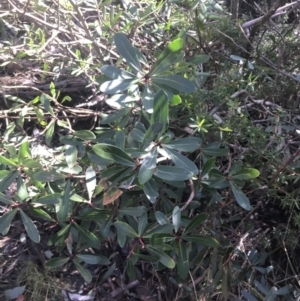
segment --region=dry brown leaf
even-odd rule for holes
[[[107,205],[112,203],[116,200],[122,195],[123,191],[120,190],[115,188],[113,188],[104,193],[103,205]]]

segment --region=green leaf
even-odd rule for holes
[[[181,102],[182,104],[182,100],[180,96],[178,95],[173,95],[172,99],[170,101],[170,105],[172,106],[176,106],[180,104]]]
[[[52,268],[56,268],[61,267],[69,261],[69,258],[54,258],[49,260],[48,260],[45,265],[47,267]]]
[[[145,135],[143,132],[136,128],[135,128],[130,132],[130,136],[131,136],[133,140],[140,142],[143,142]]]
[[[178,253],[177,268],[179,276],[183,279],[186,279],[189,273],[189,263],[187,251],[185,247],[182,243],[178,243]]]
[[[162,144],[162,146],[170,149],[174,149],[178,151],[187,152],[192,152],[200,148],[202,142],[200,138],[194,137],[188,137],[186,138],[180,139],[173,141],[167,142]]]
[[[146,84],[144,88],[144,90],[142,96],[142,100],[144,108],[144,110],[148,113],[152,114],[153,112],[153,110],[154,94],[151,90],[149,86],[149,84]]]
[[[172,65],[176,59],[180,54],[184,46],[184,42],[183,39],[179,38],[171,42],[160,55],[153,68],[151,72],[152,76],[153,75],[162,73],[171,67],[169,66]]]
[[[79,146],[84,144],[84,142],[80,139],[70,135],[68,135],[60,137],[60,142],[63,144],[68,145]]]
[[[15,163],[15,162],[1,155],[0,156],[0,164],[7,165],[15,167],[19,166]]]
[[[37,161],[35,160],[37,159],[24,159],[23,162],[24,167],[26,167],[32,169],[42,169],[42,165]]]
[[[64,223],[69,213],[70,207],[70,193],[71,183],[70,179],[69,179],[66,184],[66,185],[63,197],[61,198],[60,199],[59,208],[57,212],[57,216],[58,220],[62,223]]]
[[[20,212],[23,223],[26,231],[28,235],[33,242],[38,243],[40,242],[40,236],[36,226],[35,225],[31,219],[24,213],[22,209],[20,209]]]
[[[108,144],[103,143],[101,144],[97,144],[93,146],[93,151],[99,156],[105,159],[110,160],[115,162],[126,166],[134,167],[136,166],[136,162],[128,155],[122,150],[119,148],[115,146]]]
[[[193,56],[191,59],[187,60],[187,62],[192,64],[194,65],[203,64],[207,62],[210,58],[208,55],[204,54],[200,54],[200,55]]]
[[[117,132],[115,136],[116,147],[121,148],[119,149],[124,150],[125,144],[125,137],[126,139],[124,132],[120,130],[118,131]]]
[[[137,77],[133,74],[129,72],[118,68],[114,66],[108,65],[103,65],[100,69],[101,72],[108,77],[112,79],[130,79],[135,78]]]
[[[153,179],[151,179],[143,185],[143,190],[146,196],[153,205],[156,201],[156,198],[159,196],[158,191],[158,187],[156,183]]]
[[[73,261],[77,269],[86,282],[89,283],[92,281],[92,276],[89,270],[83,267],[82,265],[75,261]]]
[[[150,229],[148,232],[143,235],[143,237],[147,238],[151,238],[152,236],[152,235],[161,233],[165,234],[169,234],[174,230],[174,226],[173,225],[169,223],[169,224],[160,225],[154,228],[155,229]]]
[[[12,201],[2,193],[0,191],[0,202],[4,203],[6,205],[13,204],[13,201]]]
[[[230,186],[237,202],[242,208],[246,210],[250,210],[251,208],[250,203],[248,198],[242,191],[234,182],[230,181]]]
[[[164,149],[165,151],[171,160],[174,162],[175,166],[181,167],[182,168],[196,175],[199,173],[199,170],[197,166],[190,160],[185,156],[184,156],[177,152],[171,149],[165,148]]]
[[[138,233],[136,233],[136,232],[130,225],[123,222],[118,221],[114,223],[114,224],[118,231],[119,231],[129,237],[135,238],[139,237]]]
[[[45,141],[48,146],[51,146],[51,143],[53,136],[55,128],[55,120],[51,120],[50,125],[49,123],[48,128],[45,134]]]
[[[132,69],[138,72],[142,72],[142,69],[138,59],[137,52],[137,50],[132,46],[130,42],[124,34],[120,33],[116,33],[114,36],[114,41],[119,53],[121,54],[131,68]]]
[[[174,230],[176,234],[177,233],[180,226],[181,218],[181,212],[179,207],[177,206],[175,206],[173,210],[172,217],[172,221],[174,226]]]
[[[12,172],[2,179],[0,183],[0,192],[2,192],[6,190],[15,180],[16,176],[17,177],[19,173],[18,171],[14,171]]]
[[[229,262],[229,266],[223,265],[222,282],[222,291],[224,298],[224,300],[228,300],[230,288],[231,282],[230,284],[231,272],[230,268],[230,264]]]
[[[126,215],[137,217],[141,216],[145,211],[146,213],[146,207],[144,206],[137,206],[135,207],[125,207],[121,209],[118,210],[118,212],[121,216]]]
[[[259,172],[258,170],[251,168],[245,168],[241,170],[240,170],[233,175],[232,174],[231,179],[246,180],[252,179],[258,177],[260,173]]]
[[[164,125],[168,124],[169,120],[169,106],[168,97],[166,93],[162,90],[160,90],[155,94],[154,98],[153,107],[153,113],[151,116],[150,123],[153,124],[156,122],[160,122]]]
[[[21,201],[22,201],[26,200],[29,196],[26,185],[25,184],[20,174],[19,173],[17,180],[17,195]]]
[[[96,186],[97,185],[96,178],[96,173],[92,166],[91,166],[87,168],[85,176],[87,189],[89,198],[90,201],[91,199],[93,194]]]
[[[101,245],[99,240],[96,235],[88,230],[87,230],[80,226],[76,223],[74,223],[74,225],[78,231],[83,237],[91,247],[98,249],[100,249]]]
[[[110,262],[105,256],[99,255],[80,254],[79,254],[78,254],[74,257],[80,261],[83,261],[88,264],[95,264],[106,265],[110,264]]]
[[[16,209],[14,209],[4,215],[0,217],[0,233],[6,232],[6,233],[8,232],[12,221],[16,214],[18,210]]]
[[[39,208],[37,208],[29,207],[28,209],[30,213],[31,214],[35,216],[43,219],[48,221],[55,222],[55,220],[45,211]]]
[[[232,165],[230,169],[229,175],[230,177],[234,174],[238,172],[242,167],[243,163],[242,161],[235,161]]]
[[[77,148],[76,146],[67,145],[66,148],[65,155],[66,161],[68,165],[69,168],[71,168],[75,166],[77,162],[77,157],[78,153]]]
[[[52,182],[66,178],[65,177],[64,175],[60,174],[53,170],[42,170],[44,171],[39,171],[34,174],[34,179],[38,181],[43,183],[44,182]]]
[[[162,122],[156,122],[150,126],[147,130],[144,137],[144,140],[141,147],[142,149],[146,149],[150,144],[152,142],[155,140],[156,140],[157,135],[160,133],[164,126]]]
[[[225,156],[227,155],[229,150],[226,148],[220,148],[221,144],[222,143],[216,142],[214,142],[210,144],[201,148],[201,151],[205,154],[209,156]]]
[[[74,136],[79,138],[85,141],[92,140],[96,139],[96,137],[94,133],[92,131],[88,130],[78,130],[80,131],[75,131],[73,134]]]
[[[60,241],[61,242],[63,242],[68,236],[70,232],[71,226],[71,224],[67,224],[69,225],[65,226],[59,231],[55,234],[48,240],[48,244],[46,245],[50,246],[55,244]]]
[[[41,103],[45,110],[51,114],[53,117],[54,115],[53,108],[51,107],[49,99],[49,96],[43,93],[39,98],[40,103]],[[52,87],[51,86],[53,83],[51,83],[50,85],[50,91]],[[52,96],[55,97],[55,95]],[[53,89],[55,88],[54,86]]]
[[[157,211],[156,210],[155,215],[157,221],[160,225],[169,224],[169,221],[165,214],[159,211]]]
[[[185,230],[183,235],[185,236],[187,234],[191,232],[198,227],[204,222],[206,221],[208,217],[207,214],[203,213],[200,213],[200,214],[196,216],[190,221]]]
[[[127,80],[121,79],[115,79],[117,80],[113,80],[105,82],[100,86],[100,91],[106,94],[110,95],[123,92],[123,91],[128,90],[131,86],[137,82],[137,80],[135,79],[125,79]]]
[[[252,295],[246,291],[244,290],[242,290],[241,293],[243,296],[244,297],[249,301],[257,301],[259,300]]]
[[[52,194],[45,196],[33,201],[33,203],[48,205],[52,205],[59,204],[60,200],[62,197],[63,196],[59,193],[56,193]]]
[[[140,184],[144,184],[149,181],[154,173],[156,167],[157,153],[157,148],[155,147],[146,155],[139,169],[138,178]]]
[[[211,170],[213,167],[214,169],[216,158],[214,157],[212,157],[208,159],[205,163],[202,169],[201,173],[201,177],[203,177],[207,175]]]
[[[102,277],[100,281],[99,280],[99,285],[100,285],[105,282],[108,278],[109,277],[115,272],[116,267],[116,263],[117,262],[113,263],[111,267],[109,267],[109,268]]]
[[[167,244],[172,241],[176,240],[176,236],[172,235],[173,234],[161,233],[155,233],[157,234],[153,234],[151,238],[151,243],[152,245],[156,245],[158,246],[163,244]]]
[[[189,80],[179,75],[162,75],[158,76],[152,76],[152,82],[157,84],[160,85],[164,85],[170,87],[175,90],[178,91],[186,93],[191,93],[195,92],[196,88],[195,84]]]
[[[120,231],[117,227],[117,241],[120,247],[123,248],[125,246],[127,238],[124,232]]]
[[[183,239],[189,241],[194,242],[203,246],[213,247],[216,248],[220,247],[220,245],[218,241],[211,237],[202,235],[187,235],[189,236],[184,236]]]
[[[140,237],[141,237],[145,230],[147,225],[148,216],[146,212],[144,212],[141,216],[138,223],[138,233]]]
[[[193,173],[184,169],[179,167],[169,166],[165,166],[159,165],[161,166],[158,166],[154,174],[158,177],[164,180],[175,181],[182,181],[190,179],[193,175]]]
[[[106,116],[102,116],[101,123],[104,124],[110,124],[118,121],[125,116],[130,115],[131,109],[132,108],[125,108],[118,110],[114,113],[110,114]],[[95,142],[101,142],[106,140],[104,139],[110,139],[110,137],[104,138],[105,136],[104,134],[100,136],[100,138],[97,138]],[[101,136],[104,136],[103,139]],[[106,135],[109,136],[111,135]],[[102,138],[101,140],[99,139]],[[109,132],[108,134],[110,134]],[[119,127],[119,124],[118,125]]]
[[[31,156],[29,148],[29,143],[27,139],[26,141],[22,142],[22,143],[19,150],[18,159],[19,164],[22,164],[24,160],[24,159],[29,158],[31,158]]]
[[[171,269],[175,267],[175,262],[164,252],[156,248],[149,246],[146,247],[146,248],[149,252],[151,254],[158,257],[159,260],[162,264]]]
[[[212,181],[209,182],[209,186],[210,188],[221,189],[228,187],[230,183],[229,182],[225,176],[222,177],[212,178]]]

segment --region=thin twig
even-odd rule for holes
[[[192,180],[190,179],[189,181],[191,189],[191,193],[188,200],[187,201],[180,210],[182,212],[187,208],[194,198],[195,194],[194,185]]]

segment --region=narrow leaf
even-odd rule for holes
[[[96,138],[95,134],[91,131],[87,130],[83,130],[79,131],[75,131],[73,134],[74,136],[79,138],[83,140],[91,140],[96,139]]]
[[[184,236],[185,235],[191,232],[198,227],[204,222],[206,221],[208,217],[207,214],[203,213],[200,213],[200,214],[194,217],[187,226],[184,232]]]
[[[33,242],[38,243],[40,242],[40,236],[36,226],[30,218],[24,213],[22,209],[20,209],[20,212],[23,223],[26,231],[28,235]]]
[[[151,116],[150,123],[152,124],[156,122],[160,122],[164,125],[168,123],[169,119],[169,106],[168,97],[166,93],[162,90],[160,90],[155,94],[154,98],[153,107],[153,113]]]
[[[139,237],[138,233],[135,232],[135,231],[130,225],[123,222],[118,221],[114,223],[115,226],[118,230],[119,231],[126,235],[126,236],[134,238]]]
[[[77,269],[86,282],[89,283],[92,281],[92,276],[89,270],[85,268],[80,264],[75,261],[74,262],[74,263]]]
[[[181,167],[182,168],[196,175],[200,172],[199,171],[196,165],[190,160],[185,156],[184,156],[177,152],[171,149],[165,148],[164,150],[172,161],[174,162],[175,166]]]
[[[153,179],[151,179],[145,183],[143,187],[143,190],[146,196],[150,201],[150,202],[154,204],[156,202],[156,198],[157,198],[159,194],[158,193],[158,187],[156,183]]]
[[[136,51],[127,38],[124,34],[120,33],[115,33],[114,38],[115,44],[118,50],[118,51],[123,57],[133,70],[134,70],[141,73],[142,69],[137,56]]]
[[[230,181],[230,186],[237,202],[242,208],[246,210],[250,210],[251,209],[250,202],[248,198],[242,191],[234,182]]]
[[[213,247],[216,248],[220,247],[220,245],[218,241],[211,237],[202,235],[191,235],[191,234],[187,236],[182,237],[185,238],[183,239],[189,241],[194,242],[203,246]]]
[[[175,267],[175,263],[172,258],[171,258],[164,252],[156,248],[150,247],[152,246],[148,246],[146,247],[149,252],[150,253],[158,257],[160,262],[167,267],[172,269],[173,268]]]
[[[70,205],[70,193],[71,183],[70,178],[66,184],[66,185],[63,197],[61,198],[60,199],[59,208],[57,213],[57,217],[59,221],[63,223],[67,217],[69,213]]]
[[[6,232],[6,234],[9,230],[11,223],[17,212],[17,209],[14,209],[4,215],[0,217],[0,233]]]
[[[15,180],[17,176],[19,173],[18,171],[14,171],[12,172],[3,178],[0,183],[0,192],[2,192],[6,190]]]
[[[136,163],[133,159],[122,150],[119,148],[115,146],[108,144],[103,143],[101,144],[97,144],[93,146],[93,151],[99,156],[105,159],[110,160],[123,165],[128,166],[135,167]]]
[[[159,211],[157,211],[156,210],[155,215],[157,221],[160,225],[169,224],[169,221],[165,214]]]
[[[117,80],[108,81],[103,83],[100,87],[100,91],[109,95],[113,94],[120,93],[130,88],[130,86],[131,86],[136,83],[136,79],[125,79],[127,80],[121,79],[115,79]]]
[[[140,184],[144,184],[148,181],[149,181],[152,176],[154,173],[156,167],[157,153],[157,148],[153,148],[145,157],[140,167],[138,175],[138,179]]]
[[[13,204],[13,200],[12,202],[7,196],[0,192],[0,202],[4,203],[6,205]]]
[[[189,80],[179,75],[162,75],[158,76],[158,75],[152,77],[152,82],[157,84],[160,85],[165,85],[171,88],[181,92],[187,93],[191,93],[195,92],[196,88],[195,84]]]
[[[136,77],[135,75],[127,71],[123,70],[120,69],[114,66],[108,65],[103,65],[100,69],[101,72],[108,77],[112,79],[131,79]]]
[[[233,179],[243,180],[247,180],[252,179],[258,177],[260,173],[259,172],[258,170],[251,168],[245,168],[240,170],[230,177]]]
[[[181,212],[179,207],[177,206],[175,206],[173,210],[172,218],[173,226],[174,224],[174,229],[175,233],[177,233],[180,226],[181,218]]]
[[[173,181],[183,181],[192,178],[193,174],[193,173],[184,169],[179,167],[169,166],[165,166],[159,165],[161,166],[158,166],[154,174],[158,177],[164,180]]]
[[[97,184],[96,177],[96,173],[92,166],[91,166],[87,168],[85,175],[87,191],[88,191],[89,200],[91,200],[92,197],[96,186]]]
[[[1,155],[0,156],[0,164],[7,165],[11,166],[16,167],[17,165],[15,162]]]
[[[80,254],[79,254],[78,254],[74,257],[81,261],[83,261],[88,264],[95,264],[106,265],[110,264],[110,262],[105,256],[99,255]]]
[[[144,212],[141,216],[138,223],[138,233],[140,237],[141,237],[145,230],[147,225],[148,216],[146,212]]]
[[[61,267],[69,261],[69,258],[54,258],[49,260],[48,260],[45,265],[47,267],[52,268],[56,268]]]
[[[180,139],[173,141],[167,142],[162,144],[163,147],[168,147],[166,148],[174,149],[178,151],[188,152],[192,152],[200,148],[202,142],[200,138],[194,137],[189,137],[181,139]]]
[[[38,181],[43,183],[44,182],[52,182],[66,178],[65,177],[64,175],[60,174],[53,170],[45,170],[43,171],[39,171],[34,174],[34,179]]]
[[[179,243],[178,246],[178,257],[177,268],[179,276],[183,279],[186,279],[189,273],[189,264],[187,251],[185,247],[182,243]]]
[[[75,226],[78,231],[88,243],[92,247],[98,249],[101,247],[100,242],[96,235],[88,230],[87,230],[80,226],[76,223],[74,223]]]
[[[176,59],[180,54],[184,46],[184,40],[180,38],[178,38],[171,42],[162,53],[161,53],[156,62],[151,73],[153,75],[162,73],[166,70],[169,69],[171,64],[173,64]]]
[[[78,153],[77,148],[78,147],[70,145],[66,145],[66,149],[65,153],[66,161],[68,165],[69,168],[71,168],[76,165],[77,161],[77,157]]]

